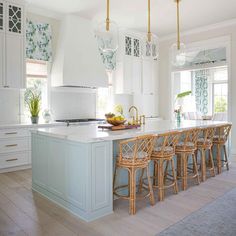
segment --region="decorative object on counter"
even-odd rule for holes
[[[114,106],[116,107],[114,109],[115,113],[119,114],[119,115],[123,116],[123,109],[122,105],[118,104]]]
[[[174,111],[177,122],[178,123],[182,122],[181,121],[181,119],[182,113],[181,115],[182,110],[182,106],[180,104],[176,105],[176,102],[181,100],[187,96],[188,96],[193,92],[191,91],[187,91],[180,93],[176,95],[175,102],[175,107],[176,107]]]
[[[179,8],[179,4],[181,0],[174,0],[175,3],[176,1],[177,7],[177,43],[173,44],[171,48],[171,58],[173,66],[178,67],[184,66],[186,62],[186,52],[185,54],[186,46],[182,43],[180,41],[180,23]]]
[[[145,55],[142,55],[146,58],[155,59],[157,59],[158,55],[157,50],[157,36],[151,32],[151,7],[150,0],[148,0],[148,30],[147,35],[145,39],[145,43],[144,45],[146,48],[142,51],[146,52]]]
[[[124,117],[122,116],[112,116],[114,117],[107,118],[107,122],[112,125],[116,126],[123,125],[126,121]]]
[[[106,119],[111,118],[115,116],[115,114],[110,112],[110,113],[105,114]]]
[[[32,89],[27,89],[25,93],[25,101],[27,105],[31,115],[31,120],[32,124],[37,124],[39,119],[40,106],[41,98],[41,93],[36,91]]]
[[[118,47],[118,27],[116,23],[112,21],[110,21],[110,0],[107,0],[106,19],[106,20],[99,23],[95,31],[96,36],[98,44],[99,49],[106,55],[106,53],[115,52],[117,51]]]
[[[45,123],[49,123],[51,120],[51,113],[49,109],[45,109],[42,114],[42,115],[44,119]]]

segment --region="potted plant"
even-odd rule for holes
[[[30,90],[27,90],[25,96],[25,101],[31,114],[31,120],[32,124],[37,124],[39,119],[40,106],[41,98],[41,94],[38,92]]]

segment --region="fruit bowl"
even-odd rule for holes
[[[127,121],[125,120],[121,120],[107,119],[107,122],[112,125],[117,126],[122,125]]]

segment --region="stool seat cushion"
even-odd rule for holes
[[[143,159],[148,157],[148,153],[143,151],[139,151],[138,153],[137,151],[137,159]],[[123,158],[126,159],[133,159],[134,157],[134,152],[130,151],[131,152],[128,152],[122,155]]]
[[[162,154],[167,155],[174,154],[174,148],[170,146],[166,146],[168,147],[155,147],[153,151],[155,153],[153,154],[159,155],[157,154]]]
[[[193,142],[189,142],[183,143],[185,142],[179,142],[176,146],[176,150],[184,150],[182,149],[186,150],[184,149],[188,150],[191,150],[195,148],[195,146]]]
[[[211,145],[212,143],[213,142],[209,139],[199,138],[197,141],[197,145]]]

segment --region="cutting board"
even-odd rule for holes
[[[109,124],[105,124],[103,125],[99,125],[98,128],[111,130],[112,131],[122,130],[131,129],[136,129],[140,127],[140,125],[125,125],[113,126]]]

